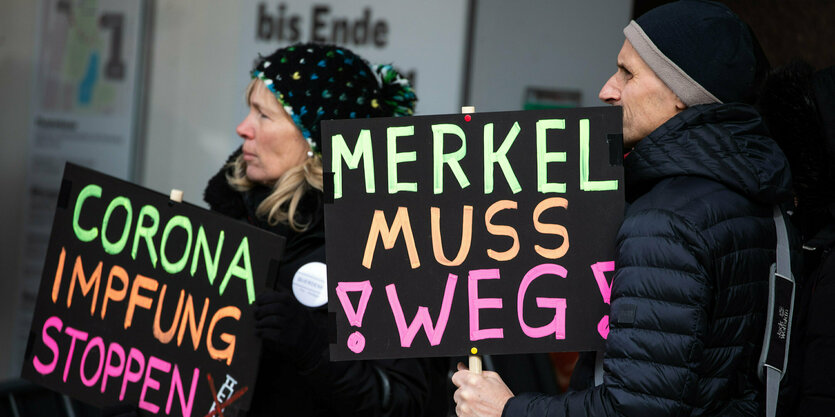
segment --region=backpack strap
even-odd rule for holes
[[[771,267],[769,278],[769,288],[768,311],[764,339],[758,367],[759,379],[765,379],[766,385],[766,417],[774,417],[776,412],[780,381],[785,373],[788,358],[794,302],[795,282],[791,272],[790,253],[786,226],[780,207],[774,206],[773,215],[777,237],[776,262]]]

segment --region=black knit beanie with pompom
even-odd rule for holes
[[[276,51],[272,54],[261,58],[252,73],[252,77],[263,81],[294,121],[315,153],[321,153],[320,124],[321,120],[401,116],[412,115],[417,98],[409,82],[390,65],[378,65],[372,69],[366,61],[345,47],[323,44],[309,43],[293,45]]]

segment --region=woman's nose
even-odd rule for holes
[[[252,139],[254,130],[251,125],[248,121],[250,116],[247,116],[236,128],[236,134],[243,139]]]

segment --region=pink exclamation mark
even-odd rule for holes
[[[372,287],[369,280],[359,282],[339,282],[336,288],[336,293],[350,324],[353,326],[361,327],[364,314],[372,291]],[[358,330],[349,335],[347,342],[347,346],[353,353],[359,353],[363,351],[365,346],[365,338]],[[347,294],[349,292],[357,292],[361,292],[359,303],[355,310]]]
[[[599,288],[602,298],[606,304],[610,304],[611,284],[607,280],[604,272],[611,272],[615,270],[615,265],[613,261],[606,262],[598,262],[590,266]],[[609,315],[604,315],[598,324],[598,331],[602,338],[607,339],[609,331]]]

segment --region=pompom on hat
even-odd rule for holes
[[[320,121],[334,119],[346,119],[376,117],[405,116],[412,115],[417,98],[409,82],[390,65],[379,65],[372,69],[367,62],[347,48],[325,44],[308,43],[289,46],[260,59],[250,75],[264,83],[291,117],[310,145],[313,152],[321,154]]]
[[[769,64],[753,32],[740,18],[724,5],[718,2],[702,0],[679,0],[654,8],[631,22],[624,30],[624,34],[641,57],[668,87],[688,106],[700,104],[736,102],[753,103],[761,83],[769,69]]]

